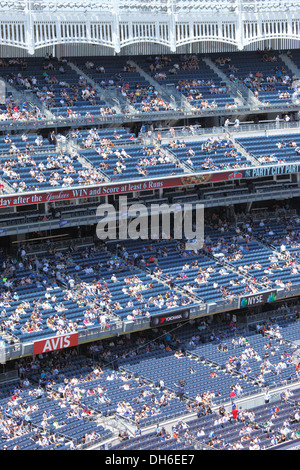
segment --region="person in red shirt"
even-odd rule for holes
[[[262,328],[262,335],[264,336],[267,330],[266,326],[264,325]]]

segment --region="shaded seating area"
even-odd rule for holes
[[[89,116],[105,114],[115,114],[116,111],[103,100],[98,97],[96,92],[91,85],[87,83],[85,79],[77,74],[70,66],[67,60],[50,57],[42,59],[29,57],[25,59],[2,60],[1,65],[1,73],[17,91],[26,92],[26,90],[32,91],[46,108],[57,117],[65,118],[70,117]]]
[[[181,93],[189,104],[195,109],[213,109],[217,108],[234,109],[238,108],[234,98],[222,81],[219,75],[214,72],[205,62],[201,56],[196,54],[173,54],[169,55],[143,56],[136,59],[137,63],[148,73],[164,87],[172,85]]]
[[[218,136],[220,137],[212,137],[205,140],[193,141],[189,141],[185,142],[184,139],[178,142],[171,140],[166,147],[179,161],[189,166],[192,170],[201,172],[245,168],[252,165],[250,160],[249,160],[236,149],[232,141]]]
[[[279,51],[258,51],[254,52],[250,51],[245,54],[242,52],[238,52],[223,54],[215,54],[211,57],[214,62],[220,69],[224,73],[234,82],[240,82],[246,86],[253,92],[255,97],[265,106],[275,106],[273,105],[288,106],[292,101],[293,90],[292,88],[293,74],[279,56]]]
[[[299,161],[300,149],[300,145],[299,134],[297,133],[282,134],[279,132],[274,135],[270,134],[269,136],[241,137],[237,138],[238,142],[252,155],[256,158],[260,165],[267,164],[281,164],[297,162]]]

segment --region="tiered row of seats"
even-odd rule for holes
[[[182,174],[184,171],[177,161],[173,162],[173,158],[167,155],[157,147],[151,146],[145,147],[136,145],[131,147],[126,147],[125,154],[122,154],[123,148],[120,147],[112,149],[107,148],[99,149],[99,155],[93,150],[87,150],[80,152],[94,167],[98,169],[107,176],[110,180],[114,181],[136,179],[143,177],[156,178],[162,176],[166,176]]]
[[[293,74],[279,56],[279,52],[268,51],[247,52],[247,55],[243,52],[237,52],[229,54],[216,54],[212,57],[216,65],[234,82],[241,82],[249,88],[259,100],[265,105],[272,106],[276,105],[279,106],[291,104],[294,90],[292,88]]]
[[[235,230],[227,226],[224,230],[214,230],[208,233],[210,238],[211,242],[206,242],[207,247],[216,255],[222,253],[225,260],[238,272],[250,275],[261,283],[270,288],[288,287],[299,284],[300,278],[300,274],[297,269],[294,274],[293,267],[289,260],[282,258],[270,248],[256,240],[254,234],[253,238],[248,232],[245,236],[240,236]]]
[[[25,122],[29,120],[38,121],[45,117],[43,111],[37,106],[31,103],[29,104],[26,100],[26,96],[24,97],[24,101],[20,103],[20,98],[18,99],[15,97],[13,92],[7,90],[7,87],[5,87],[5,83],[1,79],[1,88],[0,111],[0,122],[6,121],[9,123],[7,127],[12,127],[14,121],[20,121]],[[1,65],[1,58],[0,63]]]
[[[286,244],[286,251],[281,255],[270,248],[264,239],[257,241],[259,233],[247,231],[242,234],[231,227],[225,222],[214,218],[206,221],[204,246],[201,251],[187,250],[182,242],[172,239],[134,240],[110,241],[105,244],[42,252],[34,256],[29,253],[12,259],[3,255],[2,264],[2,324],[4,329],[24,341],[77,330],[83,328],[112,325],[116,318],[123,320],[141,318],[195,304],[195,298],[206,303],[224,301],[231,302],[239,296],[271,288],[289,288],[300,283],[300,274],[294,258],[299,251],[293,244]],[[96,306],[88,308],[87,299],[96,301]],[[175,292],[173,287],[181,289]],[[290,258],[285,255],[290,251]]]
[[[219,137],[212,137],[204,140],[194,141],[171,141],[162,147],[167,148],[169,152],[173,153],[179,161],[186,164],[195,171],[212,171],[241,168],[245,168],[252,165],[251,161],[249,160],[236,149],[232,141]]]
[[[253,183],[253,187],[251,191],[247,183],[234,182],[226,183],[214,184],[212,187],[207,184],[203,184],[198,192],[182,190],[175,194],[166,191],[166,197],[161,199],[159,204],[166,203],[199,203],[208,200],[233,196],[237,197],[255,192],[256,193],[272,193],[277,195],[280,190],[286,191],[297,188],[297,183],[292,183],[288,182],[280,184],[273,180],[260,183]],[[10,209],[4,210],[0,215],[1,228],[24,224],[29,224],[54,219],[58,220],[62,219],[67,220],[79,217],[86,217],[96,215],[96,210],[99,205],[99,201],[92,203],[74,204],[60,205],[56,207],[50,207],[47,213],[45,211],[33,210],[23,211],[14,213],[14,217],[11,217],[11,213]],[[128,204],[142,203],[148,206],[155,203],[157,204],[157,200],[151,196],[144,197],[138,199],[128,198]]]
[[[117,416],[128,423],[142,428],[177,418],[181,423],[191,413],[198,413],[199,418],[188,422],[189,433],[202,427],[204,432],[198,441],[218,447],[219,442],[209,443],[212,430],[229,444],[233,444],[242,428],[248,420],[245,412],[245,420],[231,420],[217,424],[220,417],[216,407],[242,397],[249,397],[268,385],[290,384],[298,378],[291,358],[295,347],[289,343],[291,330],[298,331],[299,321],[296,313],[285,314],[284,308],[281,316],[256,324],[264,328],[262,335],[255,324],[253,330],[231,323],[212,320],[210,324],[203,319],[177,327],[161,333],[138,334],[127,341],[120,338],[108,339],[88,346],[88,357],[62,351],[54,357],[48,356],[32,359],[21,359],[18,367],[22,380],[0,386],[1,397],[2,442],[0,447],[28,449],[51,448],[66,450],[82,445],[98,444],[112,437],[112,432],[96,422],[98,416]],[[150,439],[146,445],[152,448],[182,448],[187,437],[192,440],[193,435],[177,436],[183,432],[181,425],[174,428],[177,432],[175,440],[163,439],[160,432],[145,435]],[[271,440],[264,434],[267,405],[252,409],[258,429],[250,438],[257,434],[265,447],[271,446]],[[289,407],[280,401],[276,416],[272,420],[272,431],[280,436],[283,416]],[[115,449],[146,448],[143,434],[118,444]],[[177,395],[177,384],[184,379],[184,397],[181,401]],[[8,418],[18,425],[9,431],[5,425]],[[247,446],[250,441],[245,438],[242,445]],[[264,377],[265,381],[260,382],[258,374]],[[281,366],[281,372],[277,373],[277,366]],[[226,368],[227,363],[231,366],[230,370]]]
[[[11,216],[12,212],[10,211],[1,213],[1,227],[9,227],[17,225],[31,224],[43,221],[62,220],[60,219],[68,220],[73,218],[96,215],[96,210],[99,205],[99,201],[93,203],[77,204],[71,204],[64,206],[59,206],[55,208],[50,206],[48,212],[36,210],[15,212],[13,217]]]
[[[44,105],[58,118],[75,117],[91,117],[100,115],[115,114],[116,110],[98,96],[92,85],[87,83],[84,77],[79,75],[69,64],[74,63],[97,83],[104,88],[111,87],[118,91],[123,98],[139,113],[158,112],[169,111],[175,109],[174,105],[162,97],[154,86],[130,64],[129,57],[124,56],[116,58],[95,56],[86,58],[71,57],[70,59],[59,59],[49,56],[41,60],[33,57],[4,59],[0,59],[1,75],[23,94],[27,90],[33,91]],[[136,59],[137,63],[162,86],[174,85],[194,109],[212,109],[216,108],[231,109],[239,108],[218,74],[211,69],[200,55],[192,54],[177,54],[171,55],[143,56]],[[264,52],[233,53],[229,55],[214,55],[213,59],[220,68],[232,81],[240,80],[247,85],[264,105],[272,106],[292,103],[293,93],[292,83],[293,77],[292,73],[280,58],[278,52],[262,51]],[[43,113],[37,113],[24,107],[15,114],[16,119],[26,119],[26,115],[33,119],[40,118]],[[2,112],[9,118],[5,104]]]
[[[211,172],[221,170],[234,170],[243,169],[253,166],[253,162],[240,152],[231,140],[219,137],[213,137],[202,140],[187,141],[181,140],[170,140],[168,144],[142,144],[135,135],[122,128],[112,129],[71,130],[70,137],[75,147],[72,153],[56,151],[54,145],[40,135],[30,134],[6,134],[1,145],[0,169],[2,178],[16,191],[26,191],[76,185],[96,184],[109,180],[114,181],[147,177],[151,178],[197,172]],[[237,142],[261,165],[271,163],[286,163],[298,161],[300,150],[298,134],[285,135],[281,133],[277,135],[238,138]],[[226,190],[226,195],[234,195],[249,192],[249,186],[241,184],[229,192],[230,184]],[[220,195],[215,188],[209,188],[203,192],[206,199]],[[54,137],[56,143],[65,138],[58,135]],[[257,191],[264,190],[254,183],[253,188]],[[287,189],[286,184],[282,183],[281,189]],[[267,184],[265,190],[270,191]],[[84,157],[78,160],[78,156]]]
[[[158,352],[155,354],[147,354],[142,357],[133,358],[124,365],[124,361],[120,361],[120,365],[128,373],[132,373],[138,376],[142,376],[153,382],[157,381],[157,371],[154,364],[160,364],[164,371],[162,379],[166,388],[176,392],[174,385],[180,380],[185,381],[184,391],[187,399],[193,401],[197,399],[197,395],[209,393],[213,392],[215,395],[211,401],[216,404],[227,400],[230,394],[233,383],[242,383],[244,394],[249,395],[257,391],[257,387],[251,383],[243,382],[242,375],[234,379],[223,371],[208,365],[192,359],[188,356],[176,357],[173,352],[167,355],[163,352]],[[174,413],[170,412],[169,419],[174,418]],[[201,354],[205,352],[201,348]],[[218,360],[214,360],[215,365]]]
[[[162,352],[155,354],[164,372],[162,378],[166,387],[174,387],[174,382],[180,377],[184,378],[186,398],[191,399],[190,393],[197,399],[195,394],[203,396],[207,390],[219,391],[213,399],[215,405],[225,403],[229,393],[233,402],[240,397],[251,395],[257,386],[271,386],[287,385],[298,379],[292,357],[295,346],[289,344],[291,331],[298,329],[297,316],[292,315],[280,318],[262,323],[266,329],[264,335],[258,334],[256,330],[245,331],[215,323],[208,327],[186,325],[176,330],[176,343],[186,354],[165,358]],[[167,447],[184,449],[186,445],[196,445],[197,441],[221,449],[223,444],[228,448],[236,444],[243,435],[252,435],[242,440],[243,448],[247,448],[254,437],[258,437],[261,449],[272,445],[271,438],[275,435],[281,441],[283,427],[297,409],[296,389],[289,403],[282,401],[272,401],[272,405],[263,405],[250,409],[255,418],[251,420],[256,426],[246,434],[241,432],[249,421],[246,410],[239,412],[241,420],[232,419],[231,410],[227,413],[228,421],[217,421],[222,417],[217,411],[198,415],[198,419],[186,421],[188,425],[181,431],[183,420],[178,421],[176,441],[160,432],[149,433],[121,443],[112,448],[117,449],[146,449],[148,445],[147,440],[150,439],[151,447],[157,449]],[[152,363],[155,359],[148,354],[142,362],[140,357],[130,359],[125,369],[153,380],[157,379],[157,373],[154,375]],[[194,380],[199,380],[198,372],[207,379],[192,392]],[[289,423],[290,433],[285,437],[290,438],[292,431],[297,429],[299,422]],[[220,436],[222,442],[211,442],[211,437]],[[279,408],[273,416],[270,408]],[[271,430],[266,428],[271,417]],[[279,332],[281,336],[272,335]],[[195,433],[202,430],[201,435]],[[264,380],[260,383],[261,375]],[[235,395],[231,394],[234,389]]]
[[[224,267],[217,260],[211,258],[205,254],[189,251],[185,251],[183,245],[176,240],[161,240],[157,241],[153,240],[151,242],[143,240],[129,240],[121,242],[131,259],[140,266],[149,268],[154,276],[165,278],[172,284],[178,286],[188,293],[196,295],[205,302],[215,302],[223,300],[231,301],[238,296],[245,292],[247,286],[247,282],[243,276]]]
[[[39,99],[55,116],[64,118],[69,117],[89,116],[105,114],[115,114],[116,111],[107,104],[104,100],[100,100],[92,86],[86,82],[84,78],[79,76],[68,64],[67,60],[50,57],[42,59],[36,58],[1,60],[1,74],[7,80],[19,91],[23,92],[27,90],[33,91]]]
[[[12,155],[18,153],[18,149],[21,152],[39,151],[40,152],[49,152],[53,151],[54,144],[49,142],[49,140],[44,138],[39,134],[25,133],[16,133],[12,134],[8,132],[1,137],[1,154],[10,154]]]
[[[152,315],[170,309],[175,309],[190,303],[188,296],[175,295],[171,290],[150,277],[145,272],[134,267],[116,253],[112,253],[100,247],[81,248],[72,253],[60,251],[59,256],[55,257],[50,255],[46,255],[50,269],[62,271],[61,279],[69,286],[69,278],[73,278],[78,288],[84,292],[84,296],[91,297],[98,301],[105,313],[115,314],[121,319],[126,319],[129,315],[135,318]],[[91,321],[91,325],[96,323],[95,319]],[[45,255],[41,255],[42,260]]]
[[[91,131],[79,132],[77,139],[77,144],[81,155],[95,168],[112,181],[126,179],[135,179],[143,177],[154,177],[174,175],[183,173],[184,169],[180,165],[176,158],[171,155],[158,145],[144,145],[140,144],[133,134],[127,134],[122,131],[108,131],[92,129]]]
[[[243,422],[234,419],[218,424],[221,415],[217,412],[187,421],[180,420],[174,427],[173,435],[164,431],[147,433],[129,440],[124,441],[113,446],[112,450],[120,451],[125,450],[186,450],[197,449],[201,448],[201,444],[208,448],[216,450],[262,450],[270,448],[278,444],[291,442],[297,438],[299,424],[294,417],[299,409],[291,402],[285,403],[278,399],[271,404],[262,405],[246,411],[246,417]],[[299,390],[293,392],[296,399],[299,395]]]
[[[275,218],[264,220],[254,222],[252,226],[254,236],[266,243],[267,243],[273,246],[277,249],[279,249],[283,246],[292,253],[299,253],[300,240],[299,235],[299,226],[300,220],[298,216],[287,217],[278,215],[276,219]]]
[[[275,135],[270,134],[268,137],[264,136],[246,137],[238,137],[237,140],[249,153],[255,157],[259,164],[273,164],[271,163],[280,164],[291,163],[299,161],[300,149],[300,145],[299,134],[295,133],[287,134],[276,133]]]
[[[131,130],[123,127],[120,127],[116,129],[110,128],[104,128],[80,129],[71,129],[70,136],[76,140],[78,144],[84,148],[88,148],[96,146],[96,144],[102,141],[112,142],[115,146],[116,143],[124,145],[130,145],[137,140],[135,134],[129,131]]]
[[[1,449],[11,450],[15,449],[28,450],[64,450],[75,449],[79,445],[87,446],[91,443],[99,443],[113,435],[111,431],[96,423],[97,414],[90,408],[85,407],[81,403],[76,406],[67,397],[66,392],[63,397],[58,386],[63,383],[63,378],[71,380],[84,374],[88,376],[91,372],[91,367],[86,357],[79,356],[72,358],[71,362],[64,364],[64,373],[58,376],[52,375],[51,384],[48,382],[49,370],[33,369],[26,374],[26,379],[30,379],[30,383],[20,386],[20,379],[0,386],[1,396],[0,404],[2,425],[7,421],[12,423],[5,428],[1,426]]]
[[[87,58],[71,57],[69,61],[73,62],[92,78],[96,83],[105,88],[108,87],[115,88],[130,105],[134,107],[135,111],[143,113],[152,112],[166,111],[174,109],[173,105],[163,99],[153,85],[137,71],[135,67],[128,64],[128,57],[123,56],[115,60],[110,57],[91,57]]]
[[[125,262],[117,256],[99,248],[78,248],[78,251],[61,250],[55,254],[43,253],[32,256],[26,254],[23,262],[13,258],[3,258],[2,276],[3,280],[1,297],[2,301],[1,322],[3,330],[12,334],[20,341],[32,341],[53,335],[70,333],[86,328],[113,326],[116,317],[122,320],[149,317],[155,314],[178,309],[192,303],[188,296],[173,292],[171,288],[165,286],[142,271]],[[88,306],[90,300],[95,302],[94,307]]]
[[[12,135],[8,133],[3,137],[3,142],[1,146],[3,152],[0,158],[0,175],[15,192],[19,192],[50,189],[54,187],[69,187],[75,184],[83,185],[103,182],[103,175],[96,170],[84,167],[78,159],[77,154],[73,152],[72,154],[67,151],[57,150],[55,144],[63,141],[64,137],[59,134],[53,137],[54,143],[40,135],[28,134],[16,134]]]
[[[202,58],[195,54],[186,54],[182,55],[178,54],[172,55],[158,55],[154,57],[138,57],[136,60],[141,67],[163,86],[174,85],[192,107],[196,109],[213,109],[217,108],[236,109],[235,101],[230,92],[222,82],[221,78],[206,64]]]
[[[143,240],[134,241],[132,240],[122,241],[125,250],[133,260],[140,266],[148,266],[156,277],[162,275],[172,282],[189,292],[194,293],[206,302],[213,302],[224,299],[231,301],[238,296],[268,288],[289,288],[300,283],[300,273],[292,260],[280,256],[270,248],[255,239],[255,234],[247,233],[243,235],[226,224],[219,227],[213,220],[206,223],[204,249],[202,253],[184,250],[184,246],[175,240],[152,240],[151,242]],[[293,246],[290,251],[294,251]]]
[[[211,183],[202,183],[197,189],[197,193],[195,189],[179,188],[178,187],[175,194],[173,189],[165,189],[164,193],[166,196],[166,201],[176,203],[196,203],[201,201],[227,197],[238,197],[242,195],[257,193],[277,193],[282,190],[284,191],[296,189],[298,188],[297,182],[291,182],[288,176],[286,181],[276,181],[270,177],[270,180],[266,179],[262,182],[258,181],[251,181],[251,183],[241,180],[236,180],[209,184]]]

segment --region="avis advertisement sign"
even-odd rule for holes
[[[276,301],[277,295],[277,291],[275,290],[270,290],[272,291],[268,291],[260,293],[252,294],[240,297],[239,298],[239,308],[243,308],[250,307],[266,303],[268,303]]]
[[[53,337],[47,339],[34,342],[34,347],[33,354],[37,354],[46,353],[78,345],[78,333],[73,333],[75,334],[70,334],[61,336]]]

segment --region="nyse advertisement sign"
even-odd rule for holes
[[[34,342],[34,347],[33,354],[37,354],[46,353],[78,345],[78,333],[73,333],[75,334],[71,334],[60,336],[48,338],[47,339]]]
[[[253,307],[254,306],[272,302],[276,301],[277,295],[277,291],[275,290],[269,290],[271,291],[267,291],[263,292],[239,297],[239,308]]]
[[[190,315],[190,310],[188,309],[184,309],[182,310],[173,312],[169,312],[164,314],[154,315],[150,317],[150,326],[153,327],[161,326],[165,326],[169,324],[183,321],[188,320]]]

